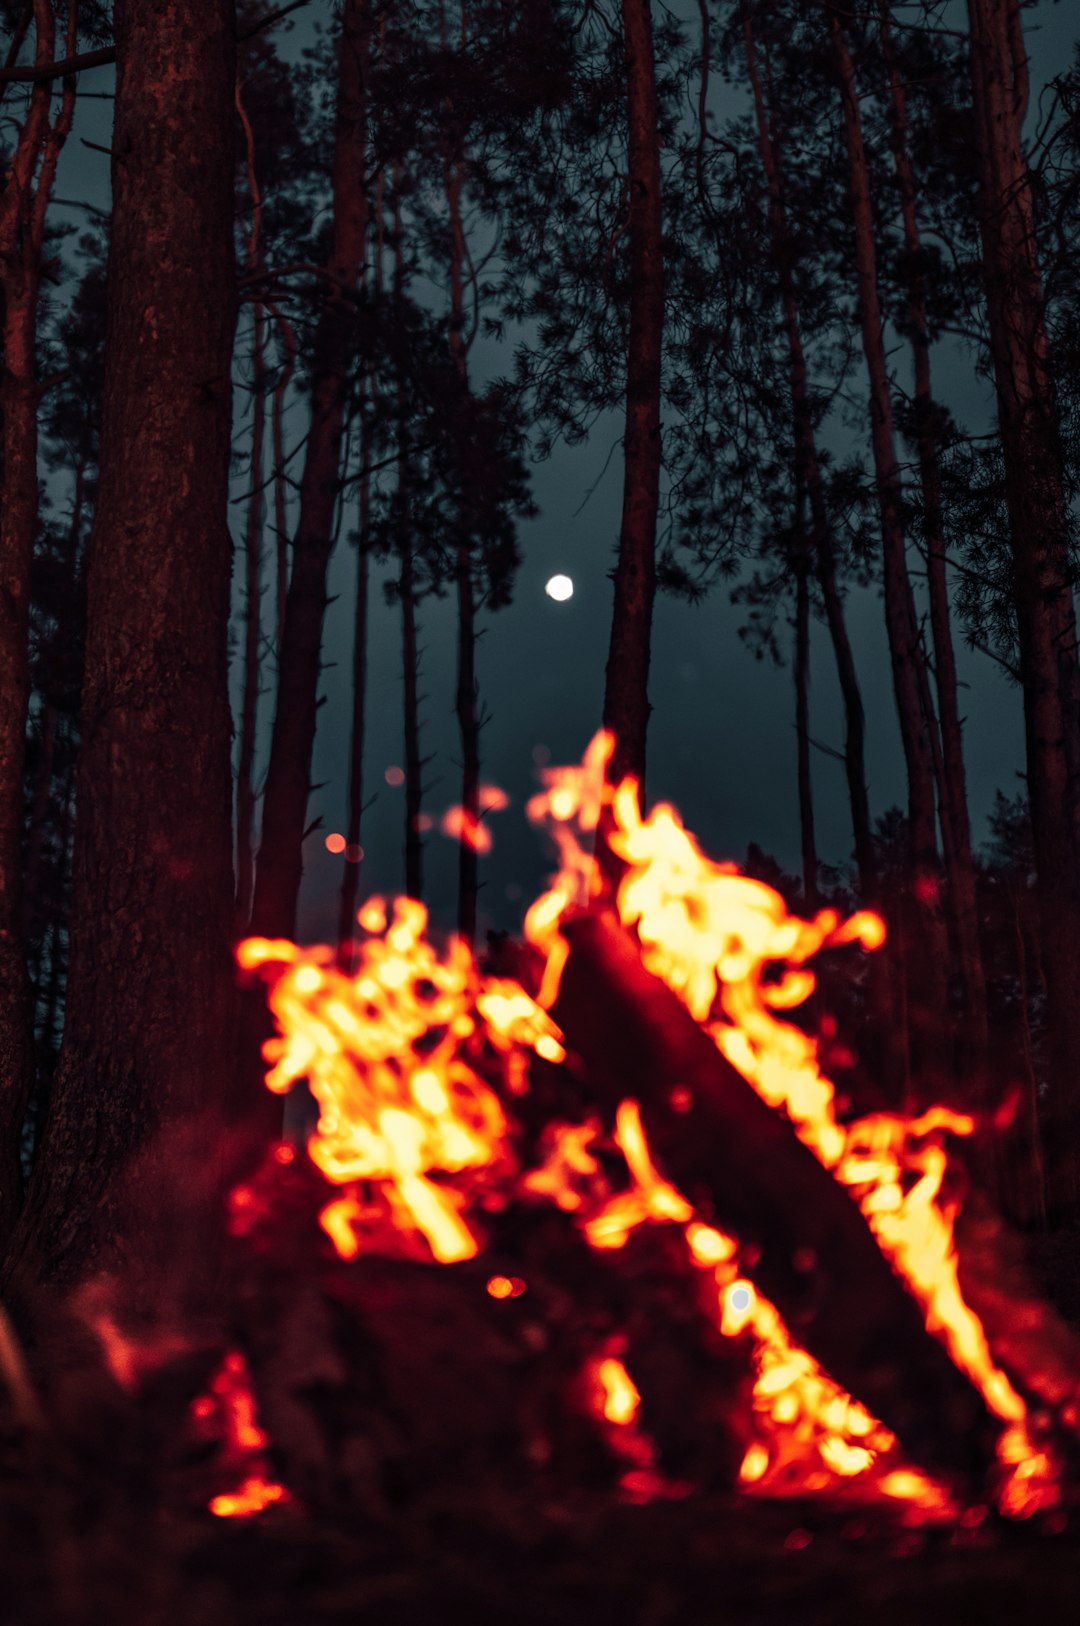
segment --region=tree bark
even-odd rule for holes
[[[622,0],[627,78],[629,212],[628,221],[630,306],[627,369],[622,516],[614,580],[614,601],[602,721],[616,738],[608,776],[615,782],[632,773],[644,794],[651,628],[656,578],[655,550],[661,462],[660,400],[664,314],[664,281],[658,111],[650,0]],[[600,857],[610,859],[601,828]]]
[[[984,1074],[987,1045],[986,989],[980,940],[954,648],[952,639],[939,459],[938,413],[932,390],[929,329],[915,178],[909,154],[906,87],[893,52],[888,0],[879,0],[881,42],[889,74],[895,168],[899,187],[905,247],[911,266],[908,314],[913,357],[915,425],[927,550],[927,573],[942,763],[939,803],[942,842],[958,969],[963,994],[962,1057],[964,1070],[978,1079]]]
[[[934,756],[936,723],[927,706],[929,692],[913,594],[907,569],[900,473],[895,451],[893,417],[878,286],[873,213],[861,120],[850,53],[838,13],[828,2],[826,8],[841,96],[855,243],[859,322],[870,387],[871,439],[882,536],[885,614],[896,702],[908,781],[909,853],[917,932],[911,947],[911,1014],[913,1066],[916,1073],[939,1062],[942,1040],[948,1030],[947,1001],[948,947],[942,906],[936,827]]]
[[[402,621],[404,791],[405,810],[404,843],[405,894],[420,901],[423,896],[423,845],[421,823],[423,789],[419,713],[419,661],[416,614],[415,558],[411,523],[409,410],[403,363],[401,359],[397,388],[397,486],[395,494],[395,522],[399,568],[398,592]],[[400,308],[404,295],[404,253],[400,199],[400,168],[395,163],[393,179],[393,286],[395,302]],[[399,317],[399,332],[404,323]]]
[[[356,934],[356,913],[361,859],[359,855],[363,809],[363,765],[365,726],[370,513],[370,435],[364,423],[359,492],[359,518],[356,551],[356,582],[353,636],[352,695],[346,839],[339,912],[339,963],[348,974],[352,972]]]
[[[476,670],[475,593],[472,539],[468,531],[471,509],[468,492],[462,492],[455,566],[455,582],[458,616],[455,706],[462,751],[462,796],[463,829],[458,852],[458,934],[471,945],[475,941],[478,881],[478,850],[470,834],[478,828],[480,813],[480,719]],[[450,302],[448,344],[463,400],[467,400],[469,388],[467,344],[464,331],[464,280],[467,251],[461,205],[464,163],[461,151],[449,150],[444,161],[444,184],[450,222]]]
[[[271,411],[271,431],[274,466],[273,491],[274,497],[275,557],[275,651],[279,665],[284,641],[285,614],[288,589],[288,553],[289,549],[284,440],[284,417],[285,403],[295,364],[296,343],[291,324],[276,307],[271,307],[284,353],[277,382],[273,393]]]
[[[221,1104],[230,1086],[231,791],[227,656],[231,543],[227,523],[231,403],[230,362],[235,313],[233,226],[234,11],[228,0],[187,0],[183,6],[118,0],[114,11],[118,60],[112,170],[113,199],[100,486],[92,535],[67,1012],[63,1048],[42,1145],[10,1259],[22,1277],[64,1282],[117,1261],[126,1248],[123,1170],[159,1129]]]
[[[797,773],[804,900],[807,912],[816,909],[818,901],[818,861],[815,836],[809,725],[810,621],[809,565],[805,543],[800,537],[796,571],[796,597],[794,667],[796,707]]]
[[[0,1081],[0,1249],[8,1242],[22,1197],[19,1158],[20,1132],[32,1084],[34,1060],[32,1002],[26,962],[23,922],[22,836],[24,805],[25,733],[30,690],[28,651],[30,571],[38,518],[38,440],[37,317],[46,211],[60,154],[74,112],[75,81],[67,79],[57,120],[50,125],[51,83],[35,84],[0,196],[0,289],[4,326],[0,408],[2,435],[3,502],[0,506]],[[34,0],[35,64],[48,64],[55,54],[55,14],[52,0]],[[69,42],[77,25],[77,8],[69,6]]]
[[[1048,1209],[1053,1220],[1075,1219],[1080,1212],[1080,1149],[1076,1127],[1080,1082],[1080,841],[1080,679],[1061,447],[1051,380],[1031,182],[1021,136],[1027,104],[1027,73],[1018,0],[969,0],[972,82],[981,179],[980,224],[987,309],[1005,475],[1026,740],[1026,761],[1039,896],[1041,949],[1046,980],[1049,1084],[1044,1116]]]
[[[310,425],[301,484],[299,514],[285,614],[276,708],[264,797],[261,840],[257,862],[251,925],[257,935],[295,936],[317,711],[322,637],[344,433],[345,406],[356,343],[356,297],[367,233],[367,64],[371,21],[369,0],[346,0],[341,26],[333,169],[333,240],[327,264],[327,284],[315,333]]]
[[[252,418],[248,500],[246,508],[244,542],[244,575],[245,585],[242,695],[236,802],[236,936],[244,936],[250,918],[253,883],[253,842],[255,811],[254,769],[260,680],[262,542],[265,512],[263,472],[263,452],[266,412],[265,313],[258,299],[252,306],[251,367]],[[261,195],[255,167],[254,137],[238,81],[236,88],[236,105],[245,139],[246,174],[252,214],[246,256],[249,274],[261,270]]]

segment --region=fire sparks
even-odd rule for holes
[[[627,1172],[623,1189],[612,1189],[600,1122],[547,1124],[532,1167],[519,1167],[508,1103],[527,1092],[531,1057],[557,1064],[567,1059],[563,1037],[549,1016],[569,950],[559,928],[567,911],[593,904],[604,888],[590,845],[602,817],[623,870],[615,901],[622,925],[635,936],[646,968],[668,985],[723,1054],[856,1200],[879,1246],[920,1304],[926,1322],[1002,1423],[1003,1509],[1020,1516],[1054,1499],[1055,1465],[1029,1441],[1025,1403],[992,1359],[982,1327],[959,1291],[947,1179],[947,1137],[971,1134],[973,1120],[938,1107],[915,1119],[882,1112],[846,1125],[836,1118],[834,1085],[819,1067],[817,1042],[783,1017],[815,991],[810,960],[823,949],[850,943],[872,951],[884,942],[884,923],[866,910],[844,921],[830,908],[805,921],[790,915],[778,892],[706,857],[671,807],[659,804],[643,819],[634,782],[607,785],[612,740],[601,733],[579,767],[546,769],[528,812],[556,842],[560,872],[526,915],[526,935],[544,966],[536,998],[514,981],[483,974],[459,938],[438,951],[427,936],[427,911],[413,900],[369,900],[357,917],[365,935],[353,976],[336,967],[332,950],[254,939],[239,948],[240,966],[265,975],[281,1036],[267,1044],[268,1087],[280,1093],[306,1077],[321,1114],[308,1148],[312,1161],[341,1192],[322,1209],[321,1225],[342,1259],[354,1258],[389,1217],[443,1263],[463,1262],[482,1250],[478,1192],[548,1201],[571,1214],[596,1250],[620,1249],[635,1226],[658,1222],[680,1227],[693,1265],[713,1278],[716,1325],[727,1338],[751,1340],[755,1437],[744,1454],[739,1481],[760,1491],[811,1490],[862,1477],[886,1498],[913,1503],[930,1514],[951,1508],[947,1492],[903,1463],[893,1435],[801,1349],[777,1310],[754,1286],[738,1240],[706,1222],[654,1165],[636,1102],[621,1102],[613,1132]],[[635,1423],[641,1398],[618,1354],[608,1354],[594,1366],[598,1416],[622,1430]],[[451,808],[442,827],[482,850],[491,842],[485,824]],[[526,1287],[520,1277],[489,1276],[486,1291],[495,1301],[517,1297]],[[506,805],[502,792],[486,787],[480,812]],[[646,1446],[638,1445],[635,1471],[653,1470]],[[370,1202],[370,1182],[384,1193],[382,1210]]]

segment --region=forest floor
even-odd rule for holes
[[[1050,1626],[1080,1620],[1080,1483],[1060,1510],[1015,1523],[995,1518],[919,1528],[902,1505],[821,1496],[782,1500],[712,1488],[632,1505],[596,1463],[541,1482],[499,1456],[501,1435],[485,1418],[519,1405],[523,1370],[480,1276],[383,1260],[350,1281],[400,1331],[374,1352],[369,1327],[342,1328],[341,1266],[330,1264],[314,1287],[274,1259],[242,1312],[264,1424],[297,1469],[297,1497],[249,1519],[217,1519],[206,1508],[221,1463],[198,1461],[173,1438],[175,1423],[207,1376],[184,1369],[184,1358],[137,1402],[109,1377],[71,1320],[52,1336],[50,1361],[65,1368],[53,1389],[27,1353],[46,1417],[38,1426],[9,1403],[0,1437],[0,1626],[379,1626],[829,1626],[937,1626]],[[1075,1325],[1080,1325],[1080,1234],[1027,1239],[1031,1273]],[[411,1364],[413,1375],[431,1370],[428,1392],[417,1396],[406,1475],[391,1482],[379,1451],[401,1450],[380,1425],[399,1370]],[[332,1468],[311,1498],[298,1479],[330,1439]],[[338,1358],[348,1372],[345,1387],[326,1376]],[[283,1397],[280,1351],[286,1345],[290,1394]],[[324,1445],[307,1438],[316,1423]]]
[[[302,1516],[274,1510],[254,1521],[230,1524],[205,1516],[158,1519],[152,1532],[142,1517],[89,1546],[52,1554],[53,1568],[43,1572],[36,1542],[22,1548],[8,1523],[2,1617],[8,1626],[132,1623],[144,1626],[324,1626],[376,1620],[389,1626],[497,1626],[585,1626],[844,1626],[864,1619],[874,1625],[1018,1626],[1076,1621],[1080,1602],[1080,1532],[1075,1523],[1053,1535],[1034,1524],[984,1527],[978,1532],[908,1532],[885,1522],[812,1505],[696,1497],[685,1502],[609,1508],[601,1516],[566,1507],[561,1531],[552,1523],[514,1529],[489,1508],[470,1507],[464,1488],[456,1506],[413,1508],[390,1535],[317,1528]]]

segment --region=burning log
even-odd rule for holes
[[[638,1101],[648,1141],[668,1177],[684,1192],[702,1217],[741,1237],[747,1274],[777,1307],[809,1353],[893,1431],[912,1458],[930,1469],[970,1477],[983,1472],[993,1459],[994,1426],[981,1397],[926,1329],[918,1306],[889,1266],[853,1200],[725,1058],[671,990],[644,967],[629,937],[608,917],[582,914],[562,920],[561,929],[570,949],[552,1014],[594,1084],[613,1105],[629,1097]]]

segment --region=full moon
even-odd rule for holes
[[[571,579],[563,574],[557,574],[550,578],[546,584],[545,591],[550,598],[558,602],[568,601],[572,596],[574,591],[574,585]]]

